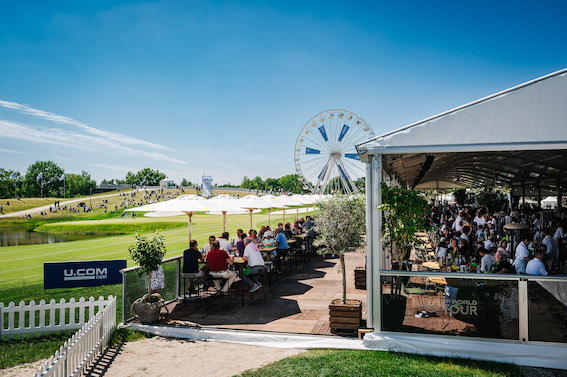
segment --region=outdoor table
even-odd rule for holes
[[[425,262],[421,264],[423,265],[422,266],[432,270],[441,270],[441,266],[436,262]]]
[[[445,278],[441,277],[428,277],[427,280],[432,283],[437,284],[443,285],[447,285],[447,282]]]

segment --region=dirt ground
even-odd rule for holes
[[[303,350],[267,348],[222,342],[185,340],[156,337],[125,343],[117,349],[108,350],[91,369],[87,375],[92,377],[99,376],[112,377],[165,376],[169,377],[184,376],[203,376],[228,377],[236,375],[250,369],[256,369],[281,359],[301,353]],[[45,360],[0,371],[0,377],[30,377]]]

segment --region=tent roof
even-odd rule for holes
[[[360,155],[380,153],[429,152],[503,150],[534,149],[567,149],[567,129],[565,125],[567,118],[567,68],[434,116],[373,138],[358,145],[357,149]]]
[[[386,173],[398,179],[401,183],[412,187],[434,181],[445,181],[469,187],[492,185],[518,186],[523,182],[530,191],[542,186],[542,193],[554,192],[558,185],[567,183],[567,98],[567,68],[484,98],[373,138],[357,146],[362,161],[367,160],[369,155],[378,154],[385,155],[384,166]]]

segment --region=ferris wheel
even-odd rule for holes
[[[374,132],[365,120],[353,113],[345,110],[329,110],[318,114],[309,120],[300,132],[295,145],[295,162],[296,170],[306,190],[319,194],[341,192],[349,194],[359,193],[363,188],[364,182],[361,178],[365,176],[365,167],[355,149],[356,145],[374,136]]]

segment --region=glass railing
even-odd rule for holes
[[[567,277],[546,277],[523,275],[471,274],[451,273],[382,271],[381,292],[381,312],[382,316],[381,329],[385,331],[426,334],[461,336],[497,339],[514,340],[525,342],[544,342],[567,343]]]

